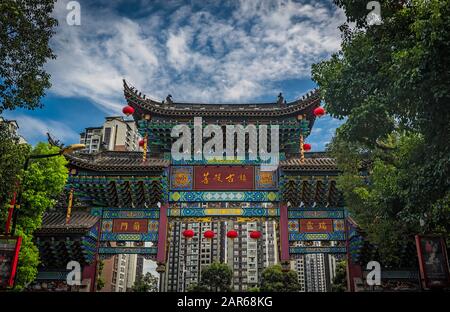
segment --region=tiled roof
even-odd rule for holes
[[[338,169],[335,161],[333,158],[325,157],[306,157],[303,163],[300,158],[293,158],[285,160],[280,162],[281,167],[285,170],[314,170],[321,171],[319,170],[334,171],[338,171]]]
[[[65,155],[71,164],[80,168],[98,171],[129,171],[162,170],[170,165],[170,160],[150,158],[145,162],[142,161],[142,152],[136,152],[106,151],[93,154],[85,154],[79,153]],[[307,153],[303,163],[298,157],[285,160],[280,162],[280,166],[286,170],[317,170],[338,171],[336,163],[334,159],[326,156],[324,153]]]
[[[161,170],[169,165],[169,160],[148,158],[144,163],[142,159],[142,152],[131,152],[109,151],[104,151],[93,154],[77,153],[65,155],[71,165],[86,169],[98,171],[134,171],[157,170]]]
[[[163,103],[148,99],[134,88],[129,86],[124,79],[124,94],[128,104],[135,109],[135,117],[141,118],[140,116],[147,113],[154,115],[186,118],[187,117],[231,117],[276,118],[297,117],[298,114],[307,115],[307,120],[314,120],[313,110],[320,105],[320,96],[318,91],[314,90],[306,96],[298,100],[288,103],[263,103],[243,104],[183,103]]]
[[[88,212],[78,211],[73,211],[71,214],[70,220],[68,224],[66,224],[66,214],[59,212],[46,212],[43,217],[42,226],[37,232],[40,232],[48,230],[53,230],[76,229],[83,229],[87,230],[94,226],[99,219],[99,217],[90,215]]]

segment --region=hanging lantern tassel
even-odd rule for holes
[[[145,136],[144,140],[143,149],[143,161],[144,163],[147,159],[147,155],[148,141],[148,132]]]
[[[67,210],[66,219],[66,223],[67,225],[70,221],[72,205],[73,205],[73,195],[74,191],[75,190],[71,189],[69,194],[69,198]]]

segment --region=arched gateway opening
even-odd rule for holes
[[[160,291],[185,291],[199,280],[202,267],[216,261],[227,263],[233,271],[233,289],[244,290],[258,286],[262,270],[274,264],[281,264],[283,268],[297,270],[302,290],[323,291],[328,290],[336,257],[350,257],[352,241],[357,236],[347,218],[341,194],[336,188],[337,169],[333,160],[322,153],[304,153],[311,148],[306,142],[316,117],[314,111],[321,102],[316,92],[288,104],[282,97],[274,103],[232,105],[162,102],[147,99],[124,82],[124,92],[128,105],[126,113],[132,115],[142,137],[142,152],[105,151],[94,154],[77,153],[68,155],[70,174],[67,186],[67,199],[71,208],[72,227],[79,221],[77,235],[69,231],[70,226],[52,227],[50,214],[45,220],[42,231],[37,233],[41,253],[48,254],[47,267],[61,267],[76,251],[68,248],[67,259],[52,260],[50,249],[59,246],[80,246],[80,260],[83,266],[83,278],[91,281],[89,287],[94,291],[99,259],[109,259],[118,255],[138,254],[157,263],[156,271],[160,274]],[[171,134],[173,127],[182,124],[193,126],[195,116],[202,118],[201,129],[211,124],[223,128],[232,124],[278,127],[278,149],[276,165],[267,170],[264,160],[259,157],[200,159],[175,159],[171,153],[175,139]],[[244,141],[231,144],[233,151],[244,148],[248,153],[255,144],[253,137],[244,134]],[[266,135],[267,145],[273,151],[274,136]],[[192,138],[194,155],[197,149],[195,138]],[[259,135],[257,145],[263,140]],[[187,230],[192,231],[187,235],[182,234]],[[205,143],[204,136],[199,143]]]

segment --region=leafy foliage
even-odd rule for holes
[[[29,146],[23,146],[19,145],[13,140],[8,140],[8,136],[3,133],[2,137],[7,139],[0,140],[0,149],[6,153],[1,156],[4,161],[0,162],[0,168],[2,175],[5,174],[6,180],[1,182],[3,192],[0,197],[10,199],[13,187],[17,181],[20,181],[22,196],[20,212],[17,219],[16,234],[22,236],[22,244],[19,256],[19,260],[16,278],[16,289],[21,289],[27,284],[34,280],[37,273],[37,267],[39,263],[39,255],[38,250],[33,243],[33,234],[35,230],[41,226],[43,213],[55,205],[57,196],[63,191],[68,172],[66,166],[67,160],[62,156],[58,156],[45,159],[40,159],[32,160],[26,172],[21,169],[26,158],[30,155],[41,155],[57,153],[60,150],[56,147],[51,147],[45,143],[40,143],[30,152]],[[6,199],[0,207],[1,209],[2,225],[6,219],[8,205]],[[6,183],[10,182],[9,189]]]
[[[447,236],[450,228],[449,207],[449,167],[450,154],[448,140],[450,132],[450,87],[449,55],[450,41],[450,0],[380,1],[383,24],[368,26],[365,20],[368,11],[360,7],[366,5],[356,0],[335,0],[336,4],[346,11],[348,21],[357,24],[353,30],[347,23],[341,26],[343,41],[341,51],[325,61],[312,66],[313,79],[318,83],[328,111],[332,116],[345,120],[329,147],[343,173],[338,182],[352,215],[379,249],[381,259],[384,265],[410,265],[409,256],[400,252],[413,242],[413,235],[420,233],[442,233]]]
[[[149,272],[148,272],[144,275],[146,276],[142,276],[137,280],[136,280],[132,288],[133,293],[134,292],[157,292],[158,290],[158,278]]]
[[[102,274],[104,267],[104,261],[99,261],[98,264],[98,268],[96,282],[96,290],[99,291],[105,286],[105,281],[102,275]]]
[[[0,4],[0,46],[0,113],[5,109],[13,109],[17,107],[32,109],[41,106],[40,99],[44,94],[45,89],[50,88],[50,75],[44,71],[43,66],[47,60],[55,57],[49,45],[49,41],[57,24],[57,20],[51,16],[54,6],[55,0],[36,0],[32,1],[18,0],[2,0]]]
[[[298,277],[296,272],[291,270],[285,272],[280,265],[275,265],[265,269],[262,273],[262,279],[260,289],[261,292],[295,292],[300,290],[300,286],[298,281]]]
[[[194,292],[212,292],[210,291],[218,292],[231,291],[232,271],[226,263],[213,262],[211,265],[202,268],[200,281],[198,285],[192,285],[187,291]]]
[[[337,262],[336,269],[336,274],[332,282],[331,288],[333,292],[345,292],[347,289],[347,285],[346,268],[347,264],[345,260],[344,260]]]

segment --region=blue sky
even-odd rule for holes
[[[112,1],[106,0],[96,1],[80,0],[81,10],[81,26],[69,26],[66,21],[68,0],[57,2],[54,13],[60,23],[50,44],[58,58],[49,62],[45,67],[52,74],[52,87],[42,101],[45,108],[33,111],[21,110],[3,112],[6,118],[18,120],[21,134],[32,144],[45,139],[45,133],[49,131],[67,144],[78,142],[78,134],[86,127],[100,125],[106,116],[121,115],[121,109],[125,104],[122,88],[123,77],[152,99],[163,100],[169,92],[175,101],[236,103],[243,102],[273,102],[280,91],[288,101],[293,101],[316,86],[310,79],[310,65],[326,58],[339,49],[340,35],[337,27],[345,21],[345,15],[328,1],[198,1],[144,1],[134,0]],[[312,143],[314,152],[323,150],[340,122],[327,116],[317,121],[308,142]]]

